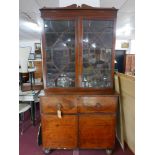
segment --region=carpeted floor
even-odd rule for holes
[[[19,136],[19,155],[44,155],[43,151],[42,150],[42,146],[39,146],[37,142],[37,138],[40,121],[39,109],[38,107],[37,114],[37,118],[36,125],[35,127],[31,125],[31,122],[29,120],[29,114],[26,114],[24,125],[24,134]],[[116,146],[114,150],[113,155],[134,155],[129,149],[126,145],[125,150],[125,151],[122,150],[118,142],[116,142]],[[79,150],[79,155],[106,155],[105,150]],[[74,155],[73,152],[73,150],[54,150],[54,151],[49,154],[51,155]]]

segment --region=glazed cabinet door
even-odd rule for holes
[[[60,88],[65,87],[63,88],[75,87],[75,61],[76,63],[75,56],[75,29],[76,23],[74,19],[66,19],[65,21],[65,18],[61,20],[56,19],[52,20],[44,20],[44,26],[45,48],[44,46],[45,51],[43,56],[45,61],[44,68],[44,73],[46,78],[43,80],[47,81],[45,83],[46,87],[51,88]]]
[[[82,67],[82,84],[81,86],[85,88],[91,88],[89,87],[96,88],[109,88],[113,87],[112,76],[113,78],[112,72],[113,74],[113,63],[112,59],[114,47],[113,44],[113,36],[114,38],[113,32],[114,26],[114,22],[113,20],[95,19],[85,19],[85,18],[82,20],[83,24],[83,48],[82,46],[83,52],[83,57],[81,61],[83,62]]]
[[[64,115],[61,119],[59,118],[55,115],[49,115],[43,114],[41,115],[42,131],[42,135],[43,147],[46,148],[65,148],[70,149],[77,148],[77,128],[78,130],[77,123],[77,116],[75,115]]]
[[[113,148],[115,143],[115,115],[110,115],[96,114],[84,114],[79,116],[79,147],[82,148],[90,148],[88,149],[95,148]]]

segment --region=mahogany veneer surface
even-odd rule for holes
[[[73,115],[66,115],[61,119],[60,119],[55,115],[42,115],[42,126],[43,134],[42,132],[43,142],[43,146],[45,146],[47,148],[76,148],[77,146],[77,116]]]
[[[41,115],[43,143],[43,148],[102,148],[113,148],[115,143],[115,134],[116,112],[118,96],[103,96],[99,95],[93,96],[65,95],[52,95],[50,96],[45,96],[41,97]],[[57,114],[57,110],[61,110],[61,118],[59,118]],[[59,107],[58,109],[58,105],[62,105]]]

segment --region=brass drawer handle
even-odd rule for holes
[[[95,107],[98,108],[102,107],[101,106],[101,104],[100,103],[96,103]]]
[[[57,109],[57,114],[58,118],[60,118],[61,120],[62,116],[61,107],[62,107],[60,103],[59,103],[56,105]]]

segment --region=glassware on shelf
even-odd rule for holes
[[[69,87],[71,84],[71,79],[65,74],[61,74],[59,78],[57,80],[57,87]]]
[[[83,63],[82,76],[83,80],[82,83],[82,87],[106,88],[112,86],[111,75],[112,77],[111,70],[112,50],[113,30],[113,21],[108,20],[104,21],[99,19],[97,20],[89,19],[84,19],[83,22]],[[84,76],[87,76],[87,80],[86,82]]]

